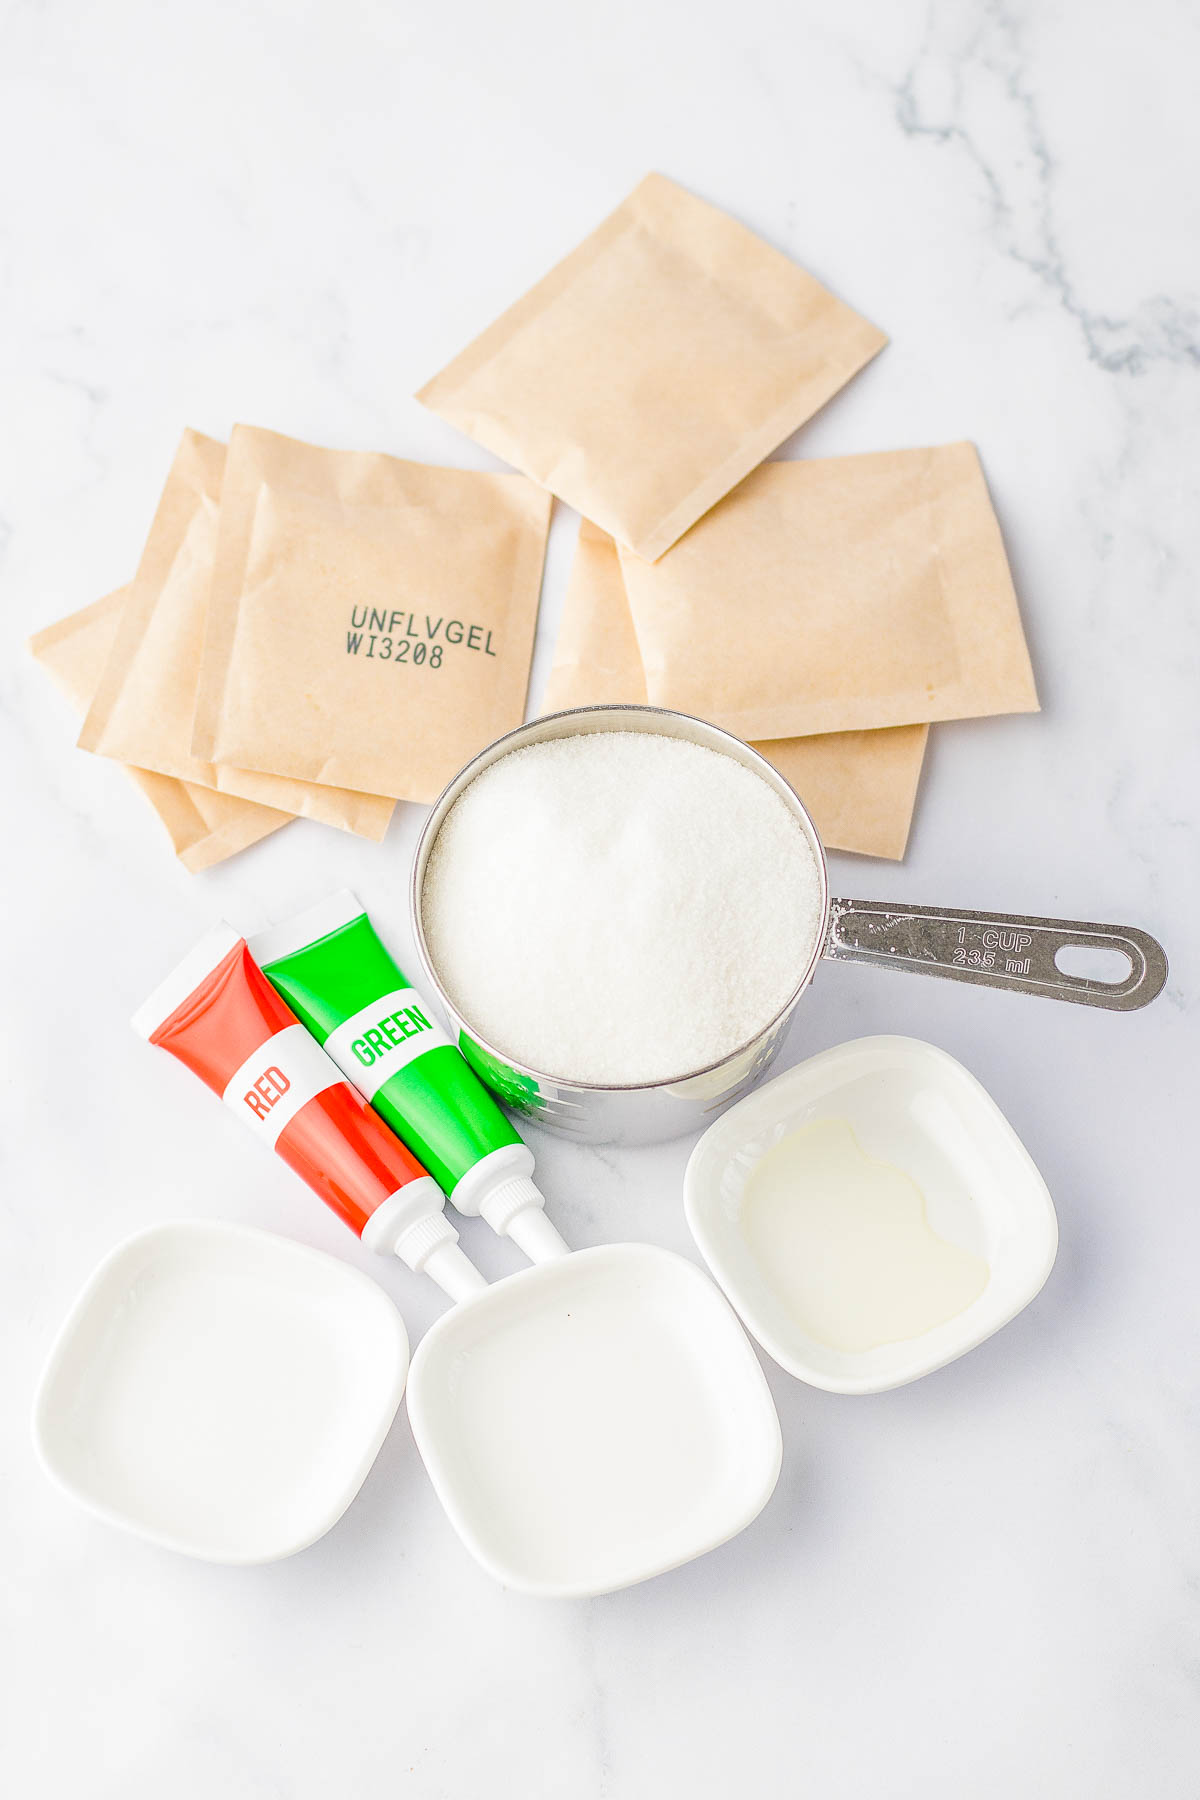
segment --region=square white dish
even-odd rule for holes
[[[757,1516],[774,1489],[782,1457],[779,1422],[761,1367],[732,1310],[704,1272],[682,1258],[653,1246],[625,1244],[592,1248],[514,1274],[440,1318],[416,1349],[409,1381],[408,1408],[414,1436],[440,1500],[462,1542],[488,1572],[505,1586],[541,1596],[581,1597],[626,1587],[690,1560],[734,1536]]]
[[[1053,1266],[1058,1238],[1056,1215],[1045,1183],[1008,1121],[978,1081],[951,1056],[931,1044],[900,1036],[877,1036],[847,1042],[797,1065],[738,1103],[709,1128],[691,1155],[685,1178],[685,1212],[696,1244],[753,1337],[781,1367],[812,1385],[835,1392],[863,1395],[902,1385],[953,1361],[1001,1328],[1037,1295]],[[804,1332],[747,1242],[739,1221],[747,1180],[764,1155],[788,1135],[822,1118],[848,1122],[865,1154],[904,1172],[924,1195],[928,1225],[942,1240],[985,1258],[989,1273],[982,1293],[958,1315],[912,1338],[861,1351],[836,1350]]]
[[[392,1302],[370,1278],[324,1254],[265,1232],[225,1224],[184,1221],[151,1228],[120,1244],[94,1273],[61,1330],[42,1380],[34,1410],[34,1440],[46,1471],[70,1495],[99,1517],[165,1547],[206,1560],[235,1564],[261,1563],[291,1555],[325,1534],[355,1497],[383,1442],[403,1394],[408,1365],[408,1334]]]

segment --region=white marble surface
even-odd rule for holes
[[[1200,1237],[1195,1145],[1197,547],[1197,11],[1173,0],[1032,5],[625,0],[591,10],[534,0],[411,7],[218,0],[200,10],[115,0],[107,8],[12,4],[0,9],[0,508],[6,825],[0,1435],[4,1456],[0,1767],[11,1794],[189,1800],[516,1796],[817,1795],[833,1800],[1190,1797],[1200,1754],[1195,1316]],[[1055,1194],[1063,1236],[1057,1270],[1029,1312],[962,1363],[893,1395],[839,1400],[767,1369],[787,1437],[783,1479],[758,1524],[715,1555],[630,1593],[586,1604],[543,1604],[501,1592],[467,1559],[438,1510],[401,1416],[357,1504],[325,1541],[284,1565],[239,1572],[176,1560],[91,1521],[45,1484],[29,1448],[29,1400],[55,1326],[90,1268],[125,1233],[168,1216],[254,1220],[371,1268],[419,1336],[438,1308],[403,1268],[371,1260],[204,1096],[133,1039],[126,1016],[180,950],[221,911],[240,921],[351,881],[403,940],[403,891],[417,808],[376,848],[302,823],[206,878],[176,868],[141,797],[110,767],[75,751],[70,716],[20,649],[26,633],[129,578],[178,430],[250,420],[320,441],[480,466],[486,460],[409,398],[420,382],[652,168],[659,167],[745,218],[887,328],[893,344],[788,450],[813,455],[971,437],[979,444],[1009,540],[1045,707],[1041,716],[937,728],[906,865],[833,859],[842,891],[1138,922],[1162,936],[1174,965],[1166,995],[1130,1018],[834,966],[811,991],[786,1057],[880,1029],[925,1036],[965,1059],[1016,1123]],[[688,1144],[616,1155],[538,1143],[546,1185],[577,1244],[639,1236],[686,1249],[679,1190]],[[532,699],[543,683],[575,527],[561,511],[554,529]],[[469,1228],[468,1244],[495,1274],[516,1259]]]

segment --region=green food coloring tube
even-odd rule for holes
[[[359,900],[348,889],[249,940],[251,952],[268,979],[349,1080],[425,1166],[461,1213],[482,1217],[497,1233],[510,1237],[533,1262],[565,1254],[568,1248],[544,1212],[544,1199],[533,1180],[534,1158],[501,1109],[470,1067],[425,1000],[410,984],[380,939]]]

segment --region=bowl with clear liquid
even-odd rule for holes
[[[902,1385],[957,1359],[1012,1320],[1039,1292],[1053,1266],[1058,1238],[1056,1214],[1045,1183],[1009,1121],[974,1076],[943,1050],[914,1038],[881,1035],[848,1042],[810,1058],[746,1097],[709,1128],[692,1153],[685,1179],[685,1211],[692,1234],[712,1273],[759,1344],[783,1369],[814,1386],[840,1393],[869,1394]]]

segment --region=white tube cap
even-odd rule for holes
[[[481,1216],[498,1235],[510,1237],[532,1262],[549,1261],[569,1253],[569,1248],[544,1212],[544,1197],[532,1179],[534,1164],[532,1153],[522,1142],[497,1148],[464,1174],[450,1193],[451,1204],[466,1216]]]
[[[381,1254],[394,1253],[416,1273],[426,1273],[455,1301],[486,1288],[486,1281],[458,1244],[458,1231],[443,1214],[444,1197],[432,1177],[426,1176],[408,1183],[382,1203],[371,1216],[362,1232],[362,1242],[370,1249]]]

